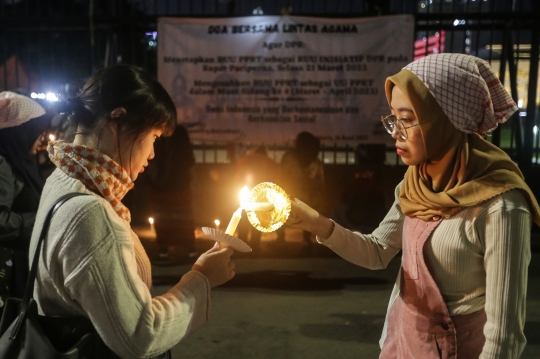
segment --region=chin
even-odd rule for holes
[[[414,166],[418,165],[423,161],[417,161],[409,158],[405,158],[401,157],[402,162],[406,165],[409,166]]]

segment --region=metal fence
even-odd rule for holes
[[[416,21],[415,55],[420,56],[437,52],[454,52],[471,54],[489,61],[520,107],[520,111],[509,121],[493,133],[491,141],[505,149],[526,173],[534,170],[540,163],[538,67],[540,27],[540,2],[536,0],[283,0],[279,1],[259,0],[62,0],[0,0],[0,90],[17,90],[46,97],[48,93],[70,95],[77,87],[76,80],[83,78],[102,66],[119,62],[134,63],[156,73],[156,23],[159,16],[200,17],[223,17],[289,14],[307,16],[340,17],[357,17],[393,14],[414,14]],[[245,145],[209,144],[196,144],[195,149],[198,162],[229,163]],[[323,149],[321,156],[325,163],[354,164],[354,148],[331,146]],[[271,156],[278,160],[286,148],[286,143],[269,146]],[[398,157],[389,152],[388,161],[398,163]]]

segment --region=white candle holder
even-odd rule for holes
[[[268,182],[264,182],[257,185],[249,192],[248,203],[259,207],[258,210],[252,210],[246,209],[247,218],[254,228],[262,232],[274,232],[286,222],[290,214],[291,208],[291,202],[289,197],[283,189],[274,183]],[[267,204],[271,206],[267,208],[262,207]]]
[[[231,247],[235,250],[241,252],[251,252],[252,248],[240,239],[230,235],[226,233],[216,229],[208,227],[202,227],[202,230],[206,236],[220,243],[226,244]]]

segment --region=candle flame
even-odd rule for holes
[[[154,218],[150,217],[149,216],[148,220],[150,224],[153,224],[154,222]]]
[[[53,141],[55,140],[55,136],[52,134],[50,134],[49,137],[50,140]]]
[[[240,192],[239,196],[240,200],[240,201],[241,206],[243,203],[248,202],[249,198],[249,190],[247,186],[244,186]]]
[[[214,222],[216,226],[219,226],[220,224],[220,220],[216,219]]]

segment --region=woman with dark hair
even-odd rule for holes
[[[9,296],[22,297],[26,283],[28,270],[28,251],[33,227],[43,185],[43,181],[38,171],[38,166],[36,155],[43,134],[49,125],[51,117],[38,103],[27,97],[11,92],[0,92],[0,99],[0,271],[4,272],[0,279],[0,296],[3,302]]]
[[[355,264],[372,269],[383,269],[398,252],[402,251],[401,270],[391,297],[381,341],[381,359],[418,358],[519,359],[526,343],[524,332],[528,266],[531,258],[530,239],[532,222],[540,226],[540,207],[519,169],[506,153],[482,137],[510,117],[518,108],[486,61],[469,55],[447,53],[428,56],[413,62],[386,80],[385,88],[391,114],[381,118],[383,124],[395,142],[397,153],[409,168],[395,191],[395,201],[384,219],[371,234],[348,231],[300,202],[294,202],[291,221],[295,226],[315,233],[319,242]]]
[[[154,142],[159,136],[171,134],[176,126],[176,110],[172,100],[160,84],[140,69],[129,65],[114,65],[101,70],[87,80],[77,96],[70,100],[66,114],[73,143],[62,140],[50,142],[48,148],[50,159],[58,167],[46,181],[36,220],[31,246],[35,250],[45,215],[61,196],[75,192],[89,194],[69,199],[53,216],[40,259],[34,293],[40,312],[50,316],[85,316],[89,318],[107,346],[121,358],[169,358],[169,350],[187,334],[198,328],[208,320],[210,288],[223,284],[234,276],[234,265],[230,260],[232,249],[215,247],[200,256],[190,271],[182,277],[178,283],[165,294],[153,298],[150,261],[139,239],[130,227],[130,212],[120,201],[154,156]]]

